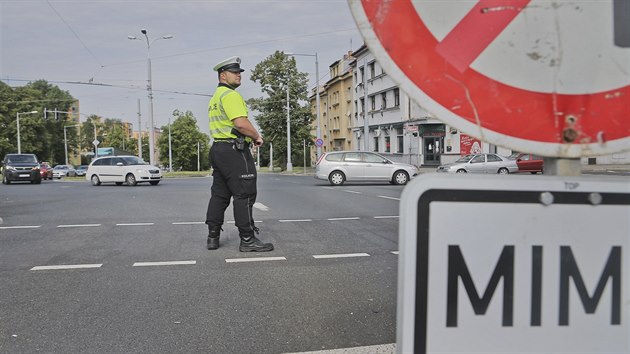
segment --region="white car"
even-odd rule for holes
[[[321,156],[316,165],[315,175],[315,179],[328,180],[331,185],[341,185],[346,181],[385,181],[394,184],[403,185],[418,174],[418,170],[415,166],[402,163],[394,162],[376,153],[371,152],[353,151],[337,151],[325,153]]]
[[[53,178],[61,179],[63,177],[72,177],[76,175],[76,171],[75,170],[72,166],[68,165],[55,165],[53,169]]]
[[[107,182],[113,182],[117,185],[121,185],[125,183],[130,186],[134,186],[138,183],[148,182],[152,185],[156,185],[160,182],[162,175],[159,168],[148,164],[141,159],[135,156],[108,156],[95,159],[89,166],[86,173],[86,180],[91,181],[92,185],[97,186]]]
[[[486,153],[479,154],[470,154],[462,157],[453,163],[439,166],[436,172],[451,173],[460,173],[505,174],[514,173],[518,172],[518,167],[515,160],[511,160],[496,154]]]

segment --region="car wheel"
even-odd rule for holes
[[[342,185],[345,181],[345,176],[342,172],[338,171],[333,171],[329,176],[329,181],[331,185],[333,185],[337,186]]]
[[[133,186],[137,185],[137,182],[135,177],[132,173],[128,173],[130,174],[127,174],[126,179],[125,177],[126,182],[129,186]]]
[[[402,171],[398,171],[394,174],[393,179],[394,183],[398,185],[404,185],[408,182],[409,178],[406,172]]]
[[[460,174],[464,174],[468,172],[464,169],[458,169],[456,173]]]
[[[116,185],[119,186],[123,185],[123,182],[115,182]]]
[[[91,182],[93,186],[97,186],[101,185],[101,182],[98,176],[97,175],[93,175],[92,177],[91,175]]]
[[[498,174],[500,174],[504,175],[509,174],[509,172],[507,168],[501,168],[498,170]]]
[[[153,186],[158,185],[160,181],[151,181],[149,182],[151,186],[152,184]]]

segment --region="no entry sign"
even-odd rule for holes
[[[484,141],[545,156],[570,158],[606,154],[630,149],[630,47],[627,39],[630,35],[628,8],[623,0],[597,1],[497,0],[416,0],[349,0],[350,7],[366,43],[386,72],[420,105],[448,124]]]

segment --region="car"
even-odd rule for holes
[[[470,154],[463,156],[453,163],[441,165],[437,168],[437,172],[446,173],[480,173],[487,174],[491,173],[506,174],[518,172],[518,167],[515,160],[510,160],[497,154],[487,153],[482,153],[478,154]]]
[[[86,174],[87,168],[88,170],[88,165],[81,165],[77,167],[75,173],[76,171],[76,176],[85,176]]]
[[[53,170],[51,166],[50,166],[48,162],[41,162],[40,165],[40,174],[42,179],[45,180],[49,179],[53,180]]]
[[[53,177],[59,179],[63,177],[72,177],[76,175],[76,171],[75,171],[74,167],[73,167],[69,165],[56,165],[53,169]]]
[[[130,186],[134,186],[140,183],[147,182],[152,185],[158,185],[162,178],[161,170],[158,167],[150,165],[140,158],[136,156],[130,156],[125,155],[121,156],[110,156],[97,158],[92,161],[86,172],[86,180],[91,181],[92,185],[97,186],[107,182],[112,182],[119,186],[125,183]]]
[[[35,154],[23,154],[7,154],[2,161],[2,183],[8,185],[15,181],[28,181],[32,184],[40,184],[41,180],[40,165]]]
[[[530,172],[531,174],[542,173],[544,163],[543,158],[529,153],[520,153],[516,152],[507,157],[509,160],[515,160],[518,167],[518,172]]]
[[[336,186],[344,184],[347,181],[384,181],[399,185],[404,185],[418,174],[418,167],[408,164],[394,162],[374,152],[352,151],[335,151],[322,154],[316,164],[315,173],[315,179],[326,180],[332,185]]]

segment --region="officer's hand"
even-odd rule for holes
[[[254,145],[259,146],[261,146],[263,144],[263,140],[261,135],[259,135],[258,138],[254,139]]]

